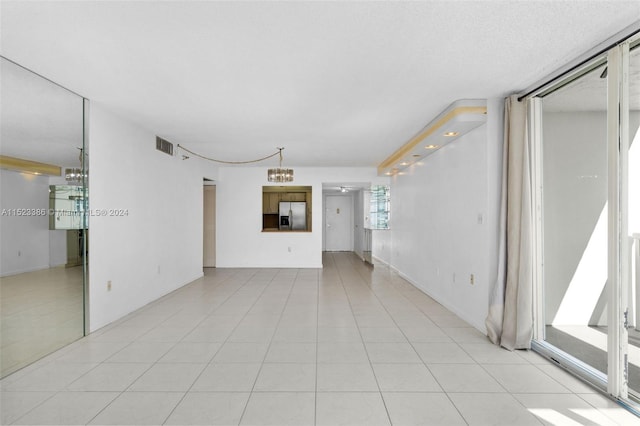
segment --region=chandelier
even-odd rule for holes
[[[82,184],[84,180],[88,179],[88,170],[83,171],[83,166],[84,168],[86,158],[85,157],[86,155],[83,148],[77,148],[80,150],[79,159],[82,168],[65,168],[65,179],[68,183],[73,184]]]
[[[279,167],[275,168],[268,168],[268,182],[293,182],[294,173],[293,169],[286,168],[282,168],[282,152],[285,147],[280,147],[282,148],[278,148],[279,152]]]
[[[85,179],[88,178],[88,174],[86,173],[83,174],[81,168],[66,168],[65,171],[65,180],[70,183],[82,184],[83,178]]]

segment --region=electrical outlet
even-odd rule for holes
[[[473,285],[474,285],[475,281],[475,279],[474,274],[470,274],[470,284]]]
[[[111,291],[112,287],[112,283],[110,279],[108,282],[107,280],[107,291]]]

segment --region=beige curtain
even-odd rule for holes
[[[526,103],[518,101],[516,96],[511,96],[505,100],[505,107],[502,192],[501,197],[500,243],[497,279],[490,297],[489,313],[486,322],[489,337],[493,342],[511,350],[530,348],[533,328],[533,312],[532,245],[533,241],[532,228],[533,213],[532,207],[530,147],[527,135],[527,116]]]

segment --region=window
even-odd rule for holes
[[[370,229],[389,229],[390,209],[390,193],[389,186],[379,185],[371,186],[370,209]]]

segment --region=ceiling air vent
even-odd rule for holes
[[[165,153],[169,155],[173,156],[173,144],[170,142],[162,138],[157,136],[156,139],[156,149]]]

